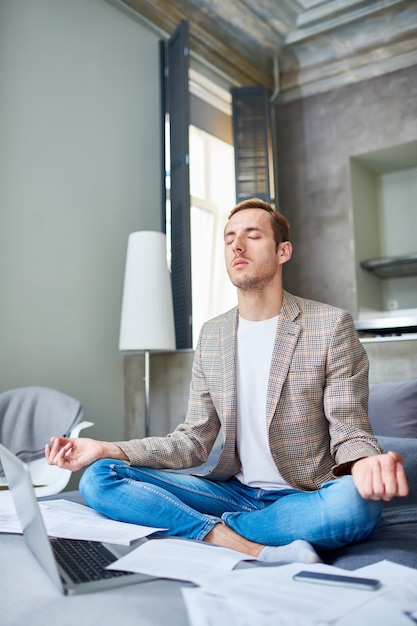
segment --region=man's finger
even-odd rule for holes
[[[397,496],[407,496],[409,492],[409,487],[408,482],[404,468],[401,463],[397,463],[396,467],[397,491]]]

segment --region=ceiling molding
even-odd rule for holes
[[[339,28],[309,37],[302,41],[283,47],[280,58],[280,92],[277,102],[285,102],[378,76],[417,64],[417,2],[400,5],[393,2],[381,12],[373,14],[372,19],[359,27],[354,21],[347,22],[343,28]]]
[[[121,0],[125,4],[158,28],[167,38],[172,34],[180,21],[185,18],[189,23],[190,56],[203,66],[206,65],[213,72],[228,77],[231,86],[250,84],[262,84],[272,89],[273,76],[269,71],[269,62],[257,63],[251,57],[241,53],[235,46],[229,45],[228,38],[218,33],[216,20],[201,13],[192,3],[185,0],[174,0],[170,2],[166,0]]]
[[[277,103],[286,102],[417,64],[417,0],[158,0],[119,0],[168,38],[182,19],[189,21],[191,67],[216,78],[223,87],[261,85],[268,87]]]

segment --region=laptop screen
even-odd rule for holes
[[[28,466],[0,444],[0,457],[9,487],[26,542],[29,547],[48,575],[57,586],[62,589],[62,582],[56,564],[33,487]]]

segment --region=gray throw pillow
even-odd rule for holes
[[[373,430],[376,435],[391,437],[417,437],[417,377],[408,381],[379,383],[371,383],[369,387],[369,416]]]

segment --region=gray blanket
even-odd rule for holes
[[[0,393],[0,442],[21,459],[26,462],[42,457],[44,453],[44,446],[54,434],[63,436],[69,434],[72,428],[83,419],[83,410],[79,401],[72,397],[53,389],[42,387],[22,387]],[[4,474],[0,465],[0,476]]]

